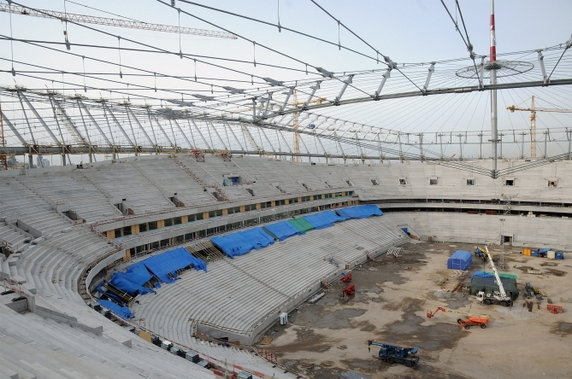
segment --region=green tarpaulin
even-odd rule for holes
[[[314,227],[307,221],[303,218],[298,218],[294,219],[288,220],[289,223],[296,228],[299,232],[304,233],[310,230],[314,229]]]

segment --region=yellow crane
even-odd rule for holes
[[[14,5],[0,4],[0,11],[14,14],[48,18],[55,18],[64,21],[70,21],[80,23],[84,23],[126,28],[148,30],[162,32],[197,35],[218,38],[237,39],[237,36],[226,32],[176,26],[174,25],[155,24],[129,19],[121,19],[109,18],[80,14],[43,9],[35,9]]]
[[[299,121],[300,111],[294,113],[293,118],[293,126],[294,130],[293,137],[294,138],[293,145],[293,149],[294,153],[300,153],[300,134],[298,130],[300,126]],[[321,103],[328,100],[325,98],[320,97],[306,102],[304,101],[297,101],[297,92],[298,91],[294,90],[293,95],[293,101],[292,105],[296,107],[306,104],[315,103]],[[296,162],[300,161],[300,155],[294,155],[292,160]]]
[[[531,158],[536,158],[536,112],[540,111],[544,112],[567,113],[572,113],[572,109],[556,108],[550,108],[536,107],[535,102],[535,96],[532,96],[531,101],[531,106],[528,108],[523,108],[512,105],[507,107],[507,110],[510,110],[511,112],[518,111],[527,111],[531,112],[530,116],[531,124],[530,130],[531,134]]]

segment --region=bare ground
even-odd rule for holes
[[[457,249],[474,250],[474,245],[463,244],[411,243],[403,246],[401,258],[383,257],[353,270],[353,282],[357,288],[356,296],[345,304],[339,298],[340,285],[334,285],[317,304],[304,304],[290,314],[290,324],[285,327],[276,326],[267,333],[273,340],[271,344],[263,347],[275,352],[282,364],[313,378],[336,378],[437,377],[444,378],[515,377],[525,378],[550,377],[572,377],[572,315],[571,260],[556,261],[519,255],[519,249],[492,249],[496,256],[504,255],[507,269],[503,271],[518,274],[519,290],[528,282],[542,289],[555,304],[564,305],[565,313],[554,315],[546,310],[547,298],[535,303],[531,311],[523,306],[524,301],[521,295],[512,308],[481,305],[461,290],[459,284],[468,284],[469,276],[445,269],[447,258]],[[367,349],[368,338],[402,346],[418,346],[420,350],[420,365],[413,369],[398,364],[390,365],[376,359],[378,348]],[[488,314],[492,320],[486,329],[474,328],[468,331],[458,327],[456,320],[465,316]],[[438,312],[432,320],[426,317],[427,310],[434,310],[437,306],[446,307],[447,313]],[[481,270],[483,265],[476,257],[471,267],[472,271]],[[542,274],[528,274],[524,266],[539,270]]]

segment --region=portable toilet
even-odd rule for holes
[[[447,269],[462,270],[468,270],[468,269],[472,262],[472,255],[469,251],[463,250],[458,250],[448,259],[447,264]]]

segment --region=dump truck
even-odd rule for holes
[[[372,340],[368,340],[368,351],[372,345],[380,347],[378,355],[380,360],[389,363],[400,363],[405,365],[409,367],[414,367],[418,365],[419,359],[418,353],[420,348],[416,347],[403,347],[384,343]]]

